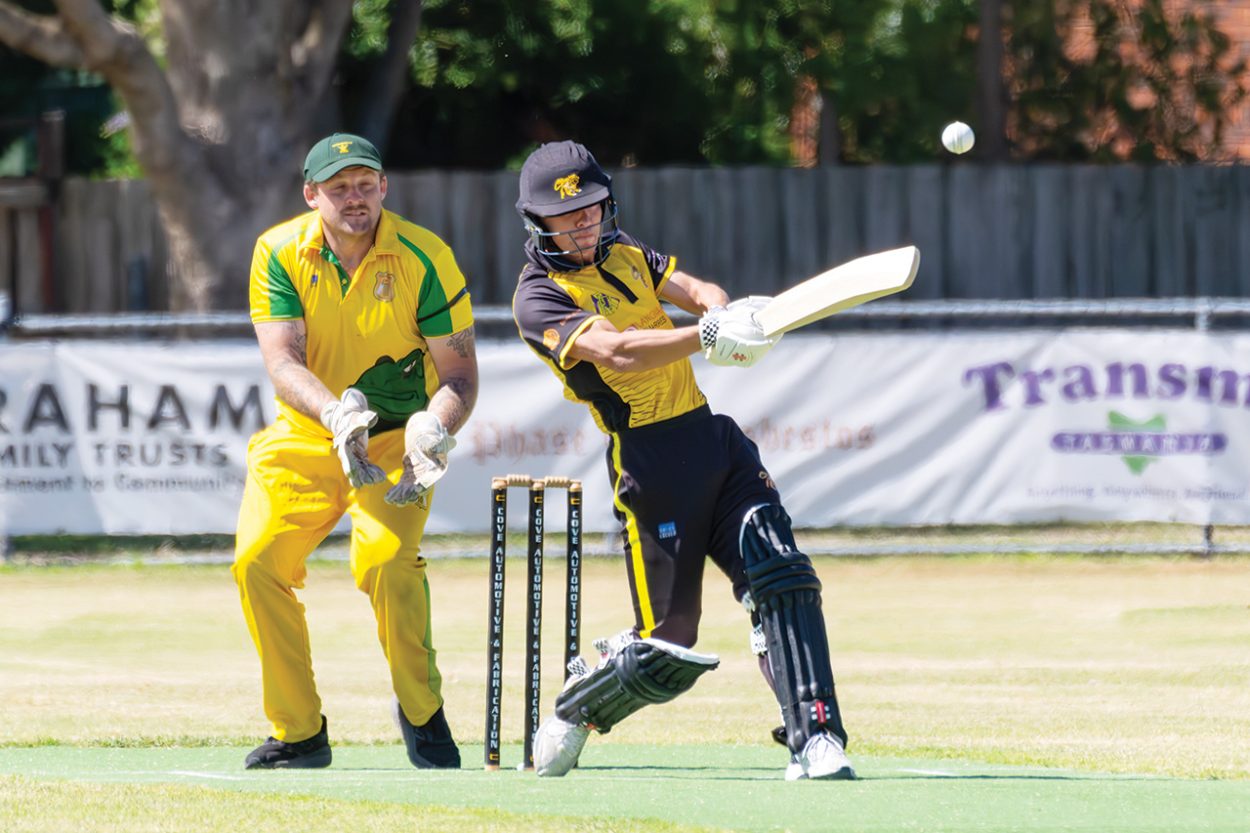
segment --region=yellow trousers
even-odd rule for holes
[[[428,585],[419,548],[429,505],[392,506],[384,502],[385,491],[400,477],[404,430],[393,430],[369,439],[370,460],[388,472],[389,482],[355,489],[350,486],[329,440],[307,434],[281,419],[252,437],[247,452],[248,474],[238,524],[233,573],[239,588],[244,616],[260,657],[264,708],[277,739],[295,743],[316,734],[321,728],[321,701],[315,687],[305,610],[294,591],[304,587],[306,558],[347,513],[351,517],[350,568],[357,586],[370,598],[376,617],[378,637],[391,672],[393,688],[409,720],[422,726],[442,704],[441,681],[431,637]]]

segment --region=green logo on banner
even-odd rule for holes
[[[1117,432],[1144,432],[1157,433],[1166,430],[1166,422],[1163,415],[1157,415],[1150,419],[1143,422],[1139,422],[1132,420],[1118,412],[1113,411],[1108,413],[1108,426],[1110,430]],[[1156,461],[1158,457],[1152,455],[1134,454],[1126,454],[1121,457],[1132,473],[1136,475],[1141,475],[1149,463]]]

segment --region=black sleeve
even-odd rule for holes
[[[660,287],[668,278],[675,267],[675,258],[667,254],[661,253],[629,234],[622,232],[617,241],[639,249],[643,255],[649,270],[653,289],[658,291]]]
[[[545,274],[538,273],[523,277],[514,296],[513,313],[521,336],[532,349],[562,367],[567,367],[567,352],[575,338],[591,323],[602,316],[580,309],[569,295]]]

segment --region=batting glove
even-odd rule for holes
[[[749,310],[751,314],[758,312],[766,307],[774,299],[769,296],[755,296],[751,295],[731,302],[726,309],[731,311],[735,311],[744,309]]]
[[[329,403],[321,410],[320,421],[332,433],[332,446],[337,453],[344,471],[351,485],[356,488],[386,481],[385,472],[369,460],[367,453],[368,431],[377,421],[377,414],[368,409],[365,395],[353,388],[346,388],[340,400]]]
[[[758,361],[780,340],[781,336],[766,337],[754,317],[754,313],[759,307],[749,298],[733,304],[723,312],[709,312],[700,319],[700,340],[706,360],[720,366],[749,367]]]
[[[448,433],[438,418],[426,411],[414,413],[409,419],[405,428],[405,452],[403,460],[403,469],[400,479],[385,495],[386,502],[395,505],[407,505],[419,502],[446,472],[448,465],[448,454],[456,445],[456,439]]]

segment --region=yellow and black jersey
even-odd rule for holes
[[[353,275],[347,273],[325,241],[318,213],[308,212],[270,229],[259,237],[254,251],[249,288],[251,320],[257,323],[303,318],[307,328],[307,366],[336,396],[349,386],[361,390],[380,417],[371,434],[402,427],[412,413],[424,409],[439,383],[425,338],[448,336],[473,326],[472,312],[464,277],[456,263],[452,251],[437,235],[388,211],[382,212],[373,247]],[[320,422],[305,416],[278,399],[278,415],[313,434],[327,434]]]
[[[513,313],[522,338],[545,361],[563,382],[567,399],[587,404],[599,428],[607,433],[653,424],[685,414],[706,404],[706,398],[698,388],[688,358],[648,371],[622,373],[588,362],[570,359],[568,353],[575,339],[598,319],[605,319],[622,332],[632,329],[673,329],[673,323],[660,304],[659,292],[675,271],[675,258],[660,253],[622,232],[604,262],[574,271],[549,271],[530,243],[526,250],[530,261],[521,273],[513,301]]]

